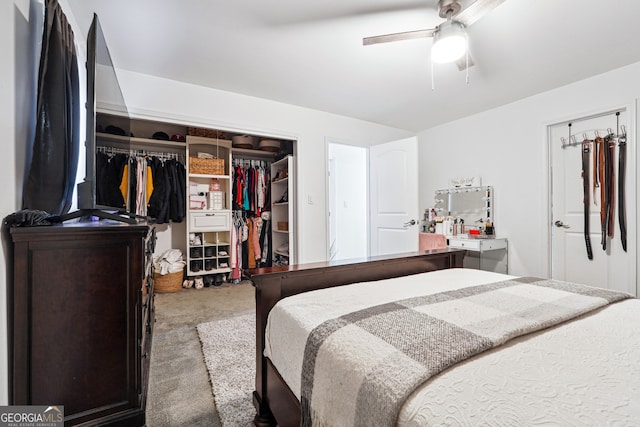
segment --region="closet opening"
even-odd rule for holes
[[[368,148],[332,142],[328,142],[327,180],[328,184],[328,253],[328,260],[340,260],[367,257],[369,248],[368,231],[369,227],[368,212]]]
[[[248,269],[293,264],[297,263],[296,178],[296,139],[262,133],[248,134],[241,130],[201,128],[175,122],[148,120],[141,117],[132,118],[130,135],[108,132],[117,124],[107,114],[100,114],[96,131],[98,155],[104,165],[111,165],[117,160],[117,179],[103,180],[109,186],[104,193],[116,197],[114,203],[154,223],[157,234],[156,256],[170,249],[178,249],[182,253],[188,287],[200,284],[204,286],[238,282],[245,278]],[[161,174],[153,166],[161,166],[165,173]],[[159,195],[164,203],[155,203]]]

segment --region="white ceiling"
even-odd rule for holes
[[[94,12],[98,15],[116,67],[133,71],[353,117],[417,132],[424,129],[617,68],[640,60],[640,0],[509,0],[468,28],[471,50],[476,65],[470,69],[470,84],[465,84],[465,75],[452,64],[435,66],[435,90],[431,89],[430,39],[419,39],[362,47],[362,37],[434,27],[443,20],[437,16],[437,0],[326,0],[313,2],[292,0],[67,0],[85,38]]]

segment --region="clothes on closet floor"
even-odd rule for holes
[[[234,159],[232,193],[233,209],[254,212],[258,217],[265,210],[270,210],[270,169],[268,163],[265,161]]]
[[[99,150],[96,154],[96,201],[98,205],[113,207],[128,211],[137,215],[155,218],[158,224],[166,223],[170,221],[181,222],[186,214],[185,198],[186,172],[183,164],[175,159],[162,159],[156,156],[138,156],[121,153],[106,153]]]

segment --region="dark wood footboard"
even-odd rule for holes
[[[257,412],[254,422],[255,426],[298,426],[300,421],[300,405],[293,392],[288,388],[271,362],[263,355],[265,344],[265,329],[269,312],[278,301],[286,297],[313,290],[366,281],[373,281],[450,268],[462,267],[462,261],[466,250],[446,249],[433,250],[395,255],[372,257],[365,259],[256,269],[251,271],[251,279],[255,285],[256,309],[256,388],[253,394],[253,399]]]

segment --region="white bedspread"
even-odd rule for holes
[[[405,426],[449,425],[489,425],[493,426],[554,425],[640,425],[640,299],[616,303],[597,312],[548,330],[518,338],[501,347],[484,353],[459,364],[429,380],[410,397],[402,408],[398,425]],[[433,293],[503,280],[513,276],[468,269],[450,269],[370,283],[363,283],[304,293],[281,300],[271,312],[267,328],[265,355],[269,357],[291,389],[299,399],[302,361],[307,336],[312,329],[325,320],[362,308],[424,293],[425,285]]]

